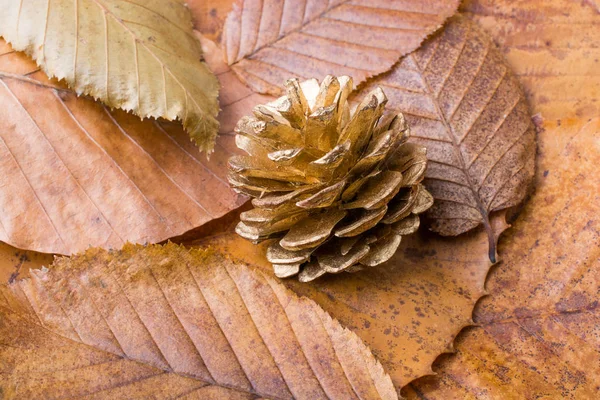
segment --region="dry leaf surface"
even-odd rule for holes
[[[597,42],[600,32],[600,14],[594,4],[562,0],[516,2],[506,1],[470,1],[465,4],[465,10],[492,33],[525,86],[535,112],[540,116],[539,153],[535,193],[515,225],[513,235],[501,243],[500,253],[505,255],[503,263],[490,274],[487,286],[491,296],[484,299],[475,312],[475,320],[481,327],[471,329],[457,339],[456,354],[440,360],[434,369],[439,375],[417,381],[405,390],[405,396],[417,399],[532,399],[541,398],[592,399],[598,396],[600,377],[600,338],[598,304],[600,292],[600,201],[597,165],[600,155],[600,120],[598,116],[600,77],[597,72],[600,53]]]
[[[600,182],[597,172],[597,164],[600,157],[600,119],[595,118],[588,122],[577,119],[563,119],[560,126],[554,121],[546,122],[541,136],[541,159],[536,192],[515,225],[513,234],[500,244],[500,253],[504,255],[502,263],[491,274],[487,286],[491,296],[484,299],[474,314],[479,325],[457,339],[456,354],[441,361],[435,368],[439,376],[424,379],[409,387],[406,394],[411,398],[432,399],[534,399],[539,398],[592,399],[598,396],[600,377],[600,316],[598,309],[600,286]],[[576,191],[564,186],[575,185]]]
[[[1,0],[0,7],[3,11],[0,16],[0,35],[16,49],[30,55],[49,76],[64,80],[79,94],[90,95],[112,107],[130,110],[142,118],[149,117],[181,120],[186,130],[201,150],[209,152],[213,149],[218,127],[216,116],[218,112],[218,81],[202,61],[202,50],[193,33],[190,13],[181,0],[155,1],[132,0],[124,2],[112,0],[94,0],[84,3],[62,0],[49,1],[41,0]]]
[[[444,235],[459,235],[483,223],[490,235],[490,259],[495,259],[494,241],[489,221],[489,213],[520,204],[526,195],[534,174],[535,144],[535,132],[525,98],[513,74],[492,42],[474,23],[457,15],[434,37],[430,39],[417,51],[407,56],[388,73],[369,82],[360,92],[365,93],[380,85],[388,95],[390,107],[404,113],[411,128],[412,141],[426,146],[429,160],[425,184],[435,198],[435,203],[428,213],[431,223],[431,229]]]
[[[172,243],[165,246],[126,246],[120,252],[91,249],[80,255],[58,259],[50,270],[34,270],[30,279],[0,287],[0,353],[4,366],[0,381],[1,394],[9,398],[63,398],[67,397],[122,398],[254,399],[261,398],[284,399],[398,399],[389,377],[360,339],[333,319],[312,301],[297,296],[272,279],[245,266],[231,262],[212,250],[187,250]]]
[[[368,345],[390,375],[397,388],[404,386],[414,379],[431,373],[431,365],[438,355],[453,349],[453,339],[462,328],[472,323],[472,311],[475,304],[485,292],[483,284],[491,263],[487,254],[488,242],[486,231],[480,228],[463,236],[460,242],[423,231],[403,238],[396,255],[388,262],[378,267],[351,274],[323,277],[306,285],[293,280],[282,281],[290,289],[315,301],[335,318],[352,330]],[[255,245],[233,233],[202,240],[201,244],[221,249],[230,256],[261,268],[267,273],[273,275],[272,266],[265,256],[267,244]],[[492,224],[497,237],[505,228],[504,214],[492,217]]]
[[[294,1],[258,0],[244,0],[234,4],[223,31],[223,46],[227,62],[240,77],[256,91],[262,93],[281,94],[281,85],[290,77],[305,78],[346,75],[353,77],[356,86],[370,77],[386,71],[402,56],[416,49],[426,37],[439,28],[447,18],[454,14],[459,4],[459,0],[439,1],[406,0],[396,1],[336,0],[327,1],[313,0]]]
[[[495,1],[465,1],[464,12],[484,28],[500,46],[509,64],[519,79],[535,112],[542,112],[542,116],[547,119],[558,119],[568,116],[583,117],[600,114],[600,45],[597,38],[600,33],[600,12],[596,2],[590,1],[575,2],[567,0],[534,1],[530,0],[514,2],[509,0]]]
[[[0,242],[0,283],[11,283],[19,279],[25,274],[27,274],[30,268],[36,269],[44,265],[52,264],[53,256],[49,254],[35,252],[18,249],[5,243]]]
[[[51,253],[69,254],[84,250],[90,246],[121,247],[125,241],[142,243],[157,242],[176,236],[220,216],[242,204],[244,199],[232,192],[226,180],[227,160],[235,145],[226,135],[218,141],[219,150],[208,162],[176,123],[140,119],[122,111],[112,111],[88,98],[78,98],[74,92],[48,78],[26,57],[1,41],[0,48],[0,174],[2,181],[0,188],[0,240],[19,248]],[[231,93],[222,97],[224,101],[233,102]],[[229,104],[223,104],[224,112],[233,112]]]

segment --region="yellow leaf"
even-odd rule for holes
[[[0,34],[17,50],[26,51],[49,76],[64,80],[79,94],[90,95],[112,107],[131,111],[142,118],[151,117],[171,120],[180,119],[190,136],[202,151],[212,152],[218,128],[217,115],[218,81],[203,61],[201,48],[193,32],[190,14],[183,2],[176,0],[163,1],[67,0],[0,0]]]

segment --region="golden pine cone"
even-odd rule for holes
[[[424,147],[408,142],[409,129],[402,114],[383,116],[387,99],[380,87],[367,95],[351,114],[348,99],[353,86],[352,78],[327,76],[321,84],[314,79],[300,83],[296,78],[285,82],[286,95],[269,104],[256,106],[251,117],[243,117],[236,126],[236,145],[249,155],[231,157],[229,180],[235,190],[253,197],[254,209],[243,213],[235,230],[238,234],[257,243],[268,238],[279,238],[268,247],[267,256],[279,278],[299,274],[299,281],[310,281],[326,273],[351,272],[383,263],[395,253],[403,236],[418,230],[420,214],[432,206],[433,198],[421,184],[426,167],[426,151]]]

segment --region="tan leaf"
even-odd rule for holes
[[[186,0],[186,5],[190,10],[194,24],[194,28],[202,34],[206,38],[215,42],[219,43],[221,39],[223,27],[227,16],[230,11],[235,0]]]
[[[0,240],[19,248],[51,253],[69,254],[84,250],[90,246],[121,247],[125,241],[143,243],[161,241],[184,233],[226,213],[242,204],[244,199],[231,191],[225,178],[227,160],[235,145],[232,138],[225,135],[218,140],[219,151],[209,161],[197,151],[178,124],[163,121],[143,120],[122,111],[112,111],[88,98],[77,98],[75,93],[55,81],[51,81],[25,56],[12,50],[4,41],[0,41],[0,173],[2,180],[0,190]],[[245,93],[225,92],[223,101],[233,102],[236,95],[245,97]],[[232,112],[234,107],[223,104],[224,114]]]
[[[26,272],[31,268],[38,268],[43,265],[47,265],[51,263],[53,259],[52,255],[30,251],[21,250],[13,247],[5,243],[0,242],[0,283],[11,283],[18,279],[21,275],[21,273]]]
[[[600,338],[598,298],[600,286],[600,179],[597,166],[600,159],[600,120],[598,116],[598,90],[600,83],[596,61],[600,55],[596,40],[600,35],[600,14],[590,2],[574,2],[563,0],[515,2],[511,0],[489,1],[468,1],[464,7],[472,17],[489,29],[524,84],[535,113],[540,115],[539,151],[536,191],[515,224],[513,236],[501,243],[500,250],[504,263],[491,272],[487,285],[490,294],[475,311],[475,321],[481,326],[469,330],[457,338],[456,355],[441,359],[434,368],[438,375],[416,381],[403,393],[411,399],[597,399],[600,379]]]
[[[174,244],[147,247],[127,245],[120,252],[91,249],[75,257],[57,259],[51,269],[33,271],[31,279],[0,288],[4,295],[0,300],[1,340],[0,354],[4,365],[0,383],[3,395],[12,398],[55,398],[93,396],[103,398],[230,398],[316,399],[325,398],[348,399],[398,399],[389,377],[358,337],[334,320],[312,301],[297,296],[272,279],[247,267],[228,260],[212,250],[187,250]]]
[[[356,86],[370,77],[386,71],[402,56],[416,49],[426,37],[439,28],[447,18],[454,14],[459,4],[459,0],[437,1],[409,0],[395,2],[354,0],[313,1],[242,0],[235,4],[227,19],[223,34],[223,45],[227,62],[239,76],[255,90],[262,93],[280,94],[283,83],[288,79],[294,77],[302,79],[317,77],[348,75],[353,77]]]
[[[600,76],[599,72],[600,48],[598,44],[600,13],[596,0],[573,2],[568,0],[522,1],[517,8],[512,1],[507,0],[495,1],[472,0],[465,2],[464,7],[466,14],[487,30],[501,47],[509,64],[519,79],[535,112],[542,112],[545,119],[559,119],[568,116],[600,115]]]
[[[538,188],[515,225],[514,232],[500,247],[504,262],[491,273],[487,286],[491,296],[485,298],[475,312],[475,321],[480,327],[472,329],[457,338],[456,355],[440,360],[435,369],[439,376],[418,380],[406,390],[407,397],[417,399],[510,399],[597,399],[600,379],[600,335],[598,295],[600,291],[600,180],[596,166],[600,157],[600,118],[589,121],[565,122],[548,121],[542,126],[546,129],[540,136],[542,150],[538,175]],[[578,190],[566,188],[573,182]]]
[[[535,133],[526,101],[517,81],[492,42],[474,23],[458,15],[448,22],[444,30],[429,40],[417,51],[406,57],[388,73],[369,82],[360,92],[366,93],[376,86],[382,86],[388,95],[390,108],[404,113],[411,128],[412,141],[426,146],[429,160],[425,184],[436,200],[428,213],[431,223],[431,229],[444,235],[458,235],[482,224],[490,234],[490,259],[495,260],[494,241],[488,213],[518,205],[527,194],[534,172],[535,146]]]
[[[491,263],[487,254],[488,244],[487,234],[482,227],[461,237],[460,241],[441,237],[430,232],[422,231],[403,238],[396,255],[384,265],[355,273],[323,277],[308,284],[300,283],[295,280],[284,280],[285,285],[297,293],[312,299],[343,324],[351,329],[368,345],[390,375],[396,387],[400,388],[414,379],[432,373],[431,365],[438,355],[453,349],[453,340],[462,328],[472,324],[472,311],[475,304],[485,292],[483,283]],[[232,257],[257,266],[269,274],[273,274],[272,267],[265,255],[268,243],[256,245],[232,233],[201,240],[200,245],[218,248]],[[494,215],[491,221],[497,237],[506,227],[503,214]]]
[[[131,111],[142,118],[151,117],[171,120],[180,119],[190,136],[202,151],[212,152],[219,124],[216,119],[218,111],[218,81],[202,61],[202,50],[193,33],[190,13],[181,0],[151,2],[136,0],[123,2],[112,0],[95,0],[83,3],[70,0],[25,0],[19,1],[1,0],[0,35],[16,49],[30,55],[49,76],[64,80],[79,94],[90,95],[112,107]]]

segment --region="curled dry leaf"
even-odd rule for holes
[[[400,388],[416,378],[432,373],[431,365],[438,355],[453,349],[453,340],[460,330],[472,323],[472,311],[475,304],[485,292],[483,283],[491,263],[487,254],[488,242],[486,233],[481,227],[461,237],[460,241],[442,237],[424,230],[403,238],[396,255],[383,265],[355,273],[326,276],[307,284],[292,280],[282,281],[290,289],[315,301],[335,318],[352,330],[368,345],[390,375],[396,387]],[[271,264],[266,258],[267,243],[256,246],[232,232],[202,240],[200,244],[218,248],[235,259],[239,259],[263,269],[266,273],[273,274]],[[506,227],[503,214],[493,216],[491,222],[497,237]]]
[[[132,0],[125,2],[110,0],[94,0],[85,4],[68,0],[25,0],[19,1],[1,0],[0,35],[16,49],[30,55],[49,76],[64,80],[79,94],[90,95],[111,107],[132,111],[142,118],[151,117],[171,120],[180,119],[189,135],[202,151],[212,152],[219,124],[216,119],[218,111],[218,81],[203,62],[201,48],[193,33],[190,13],[181,0],[147,2],[142,0]]]
[[[431,229],[444,235],[458,235],[483,224],[490,236],[489,258],[495,261],[495,242],[489,219],[490,212],[508,208],[522,202],[530,188],[534,171],[535,148],[535,132],[525,98],[514,76],[491,40],[472,22],[459,15],[448,21],[445,29],[429,40],[417,51],[407,56],[388,73],[369,82],[359,93],[366,93],[376,86],[383,87],[389,99],[390,107],[405,114],[411,129],[413,142],[427,146],[428,163],[425,184],[434,197],[435,203],[428,213],[431,223]]]
[[[253,399],[262,398],[285,399],[397,399],[396,391],[389,377],[360,339],[333,319],[312,301],[298,297],[271,278],[240,264],[233,263],[212,250],[188,250],[172,244],[146,247],[127,245],[120,252],[91,249],[79,256],[57,259],[51,269],[33,270],[31,278],[0,288],[3,295],[0,299],[0,356],[3,361],[3,373],[0,378],[1,393],[8,398],[55,398],[93,396],[104,398],[186,398]]]
[[[479,325],[457,338],[456,355],[439,360],[435,368],[437,375],[414,382],[403,394],[412,399],[586,399],[597,398],[600,379],[600,332],[598,300],[600,291],[600,181],[597,165],[600,155],[600,120],[598,116],[598,98],[600,79],[596,60],[600,57],[597,40],[600,35],[600,14],[592,4],[562,0],[520,2],[504,1],[469,1],[464,6],[469,15],[488,28],[505,53],[526,88],[535,113],[540,115],[539,152],[536,191],[515,224],[513,235],[499,246],[504,263],[490,274],[487,287],[491,295],[483,300],[473,316]]]
[[[293,0],[242,0],[234,4],[233,9],[227,18],[223,33],[223,46],[227,62],[238,75],[257,92],[275,94],[281,94],[281,85],[288,79],[293,77],[304,79],[329,75],[345,75],[352,76],[356,85],[371,77],[386,71],[403,56],[418,48],[424,39],[440,27],[446,19],[454,14],[459,4],[458,0],[439,1],[407,0],[398,1],[334,0],[330,1],[312,0],[297,1]]]
[[[46,77],[31,60],[10,48],[4,41],[0,41],[0,174],[2,181],[0,188],[0,240],[19,248],[51,253],[72,254],[92,246],[121,247],[125,241],[142,243],[162,241],[197,227],[240,206],[245,200],[231,191],[226,180],[226,162],[235,145],[226,135],[218,141],[220,150],[208,161],[189,140],[179,125],[162,121],[143,120],[122,111],[112,111],[88,98],[78,98],[74,92]],[[232,102],[233,93],[228,93],[222,99]],[[232,107],[223,104],[224,112],[232,112]]]

